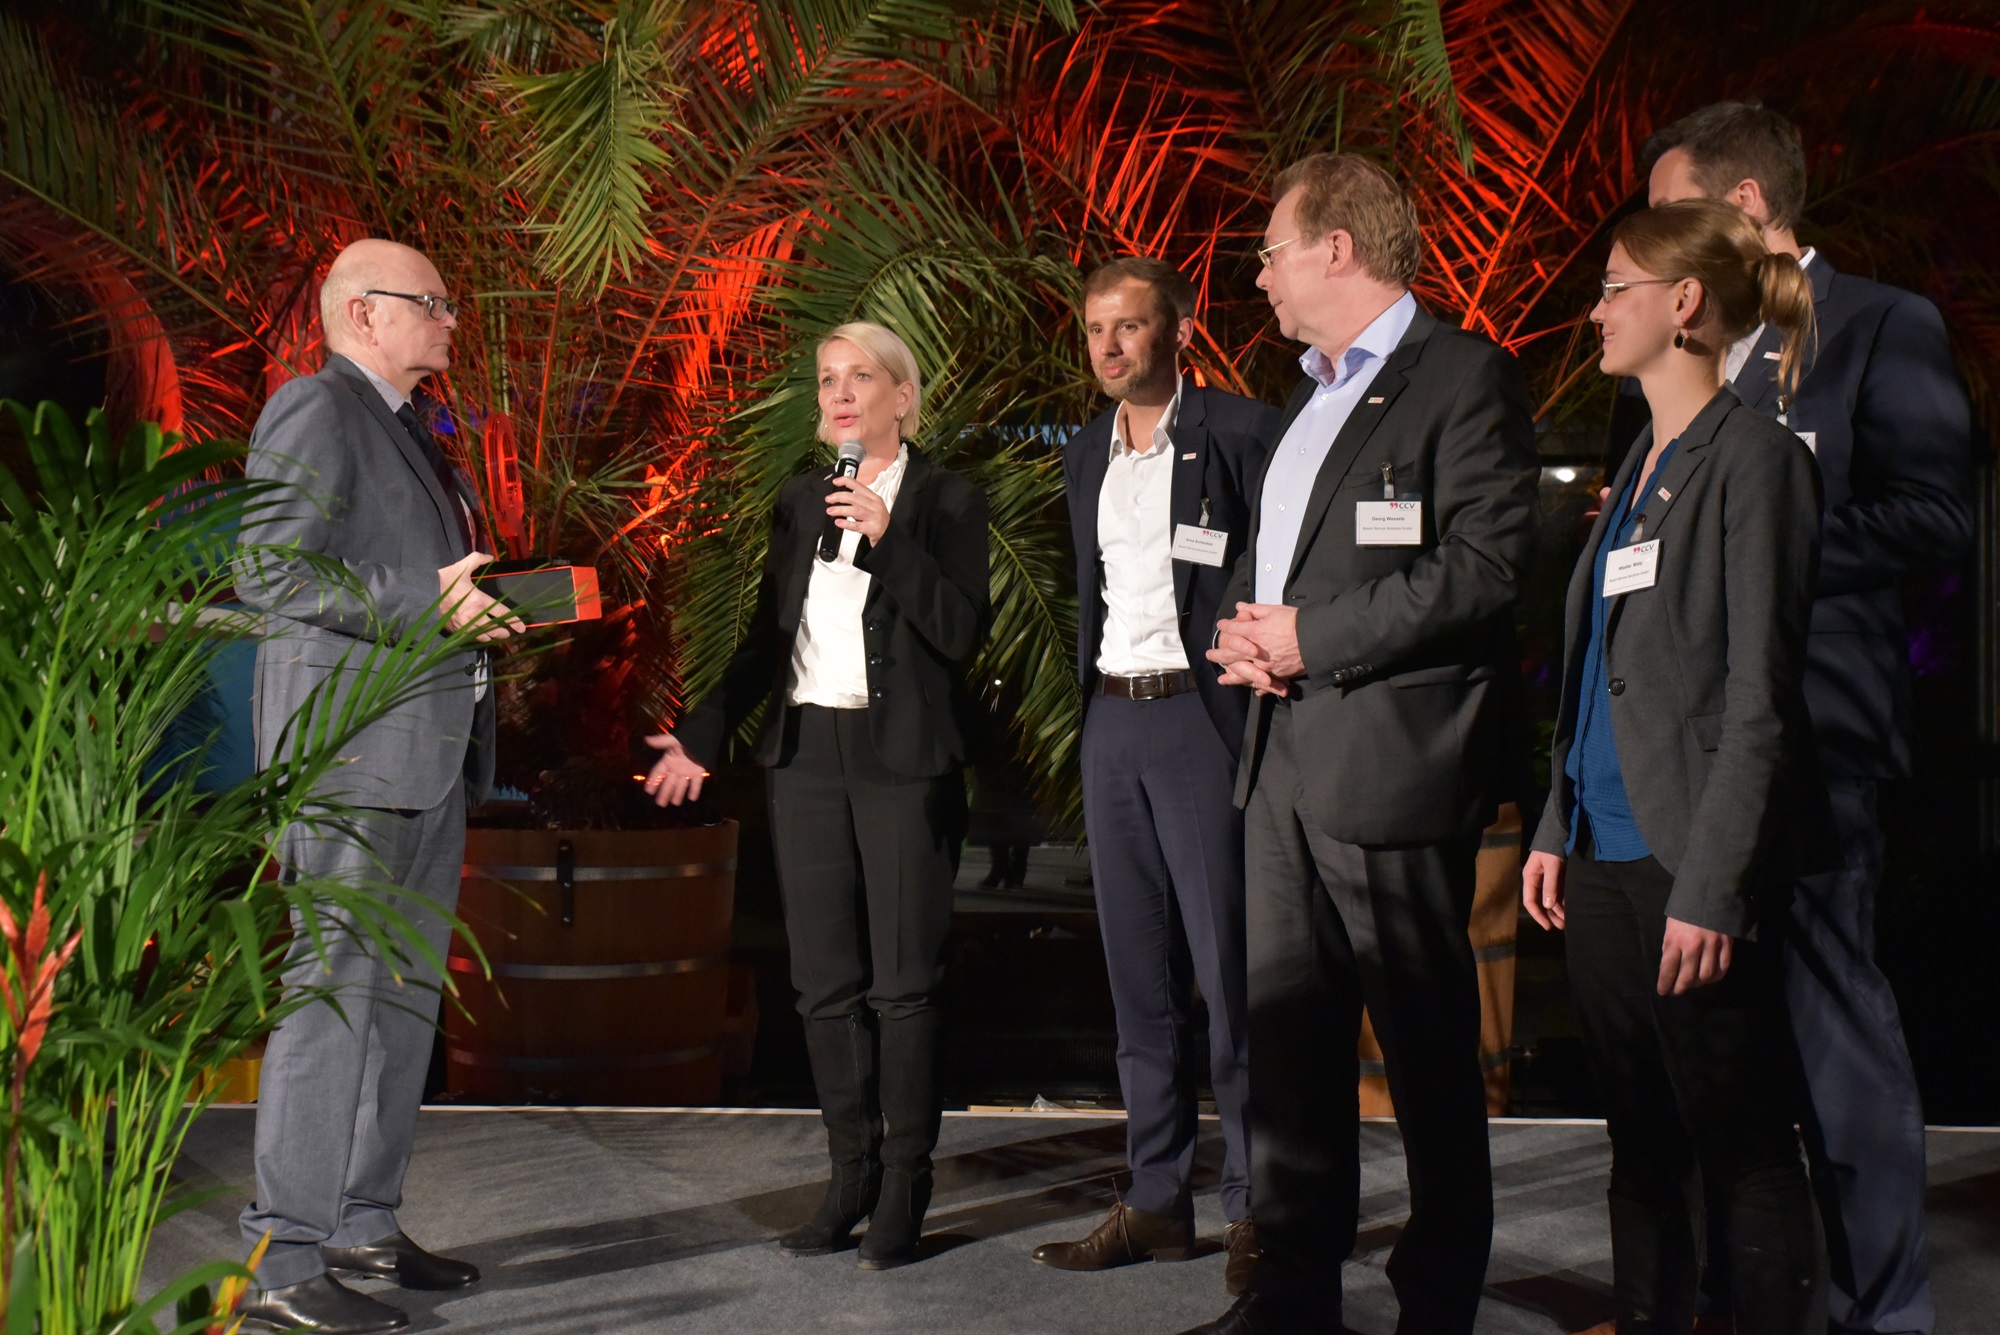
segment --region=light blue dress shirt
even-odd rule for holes
[[[1265,604],[1283,603],[1285,582],[1295,554],[1308,498],[1332,444],[1383,365],[1407,332],[1418,307],[1407,291],[1358,335],[1335,366],[1317,347],[1310,348],[1299,359],[1303,371],[1319,385],[1287,430],[1272,456],[1262,487],[1253,584],[1255,601]]]

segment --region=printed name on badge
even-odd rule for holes
[[[1198,564],[1218,567],[1223,564],[1229,534],[1225,531],[1198,527],[1182,523],[1176,526],[1172,547],[1172,558]]]
[[[1356,503],[1356,544],[1363,546],[1397,546],[1422,545],[1422,501],[1371,501]]]
[[[1656,539],[1612,551],[1607,557],[1602,596],[1612,597],[1653,587],[1656,581],[1661,542]]]

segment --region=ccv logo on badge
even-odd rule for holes
[[[1404,512],[1417,510],[1422,502],[1414,501],[1393,501],[1388,503],[1395,511]]]

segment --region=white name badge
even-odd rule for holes
[[[1796,433],[1809,450],[1816,456],[1816,432],[1808,431],[1800,431]]]
[[[1652,587],[1656,581],[1661,542],[1656,539],[1612,551],[1607,557],[1602,596],[1611,597]]]
[[[1228,532],[1183,524],[1177,524],[1171,550],[1174,559],[1216,567],[1223,565],[1228,538]]]
[[[1369,501],[1356,504],[1356,544],[1366,546],[1393,546],[1420,545],[1422,540],[1421,501]]]

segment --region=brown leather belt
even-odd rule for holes
[[[1137,701],[1160,699],[1198,689],[1197,678],[1191,670],[1182,669],[1146,673],[1128,676],[1100,673],[1097,679],[1097,693]]]

